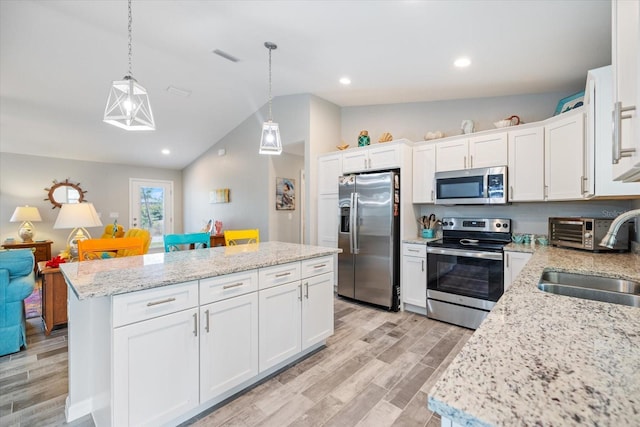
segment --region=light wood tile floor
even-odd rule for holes
[[[335,303],[335,334],[327,341],[327,347],[257,386],[223,406],[205,412],[183,424],[196,427],[213,426],[422,426],[435,427],[440,425],[439,417],[428,410],[426,404],[428,391],[474,331],[427,319],[423,316],[405,312],[392,313],[336,298]],[[39,319],[29,319],[28,324],[28,350],[0,358],[0,426],[64,426],[64,403],[67,392],[67,351],[66,328],[54,330],[50,336],[45,336]],[[89,416],[69,424],[73,426],[94,426]]]

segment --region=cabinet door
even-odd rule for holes
[[[419,307],[426,308],[426,285],[427,281],[426,262],[426,258],[403,255],[402,262],[402,289],[401,294],[403,303],[410,304]]]
[[[532,254],[528,253],[518,252],[505,251],[504,262],[504,289],[505,291],[510,287],[512,283],[517,277],[526,264],[531,258]]]
[[[318,212],[317,239],[318,245],[337,248],[338,246],[338,229],[339,219],[338,194],[332,195],[318,195]]]
[[[328,155],[319,156],[318,163],[318,194],[337,194],[338,190],[338,177],[342,175],[342,154],[332,154]]]
[[[436,168],[436,148],[435,144],[429,144],[427,145],[415,146],[413,149],[413,203],[434,203],[434,175]]]
[[[544,136],[543,127],[532,128],[509,132],[508,137],[508,151],[509,155],[508,170],[509,201],[540,201],[544,200]]]
[[[469,138],[469,157],[468,168],[474,168],[501,166],[507,165],[508,160],[507,151],[507,132],[495,134]]]
[[[262,372],[285,360],[301,351],[301,311],[302,289],[300,281],[280,285],[259,291],[259,323],[260,327],[259,336],[259,370]]]
[[[581,111],[576,114],[566,113],[568,116],[545,125],[545,172],[546,200],[569,200],[582,199],[583,195],[584,161],[584,115]]]
[[[467,168],[468,142],[468,138],[463,138],[452,141],[442,142],[436,144],[436,171],[440,171],[459,170]]]
[[[334,302],[333,289],[334,287],[333,272],[323,274],[302,280],[303,299],[302,304],[302,349],[305,349],[324,340],[333,334],[334,328],[333,310]]]
[[[216,397],[258,374],[258,294],[255,292],[200,307],[200,400],[204,402]]]
[[[620,135],[621,140],[620,147],[624,150],[634,150],[627,153],[627,157],[622,157],[618,163],[613,165],[613,178],[617,180],[624,180],[629,174],[640,173],[640,86],[639,78],[640,68],[640,5],[639,1],[615,0],[612,3],[612,60],[614,75],[614,101],[620,102],[622,108],[629,107],[635,107],[635,111],[630,111],[623,113],[632,117],[621,120]]]
[[[352,150],[343,153],[342,163],[343,173],[344,174],[363,171],[368,169],[368,153],[367,149],[361,148]]]
[[[198,339],[198,308],[190,309],[117,328],[113,332],[113,425],[120,426],[159,425],[167,422],[194,408],[199,404],[198,375],[199,346]]]
[[[396,168],[401,167],[401,147],[397,144],[386,144],[378,144],[368,149],[369,163],[367,168],[376,170]]]

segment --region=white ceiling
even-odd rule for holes
[[[133,75],[149,92],[158,130],[151,132],[128,132],[101,122],[111,81],[121,79],[127,72],[127,2],[120,0],[0,0],[0,151],[76,159],[182,169],[268,101],[268,52],[263,43],[270,40],[279,46],[273,53],[273,96],[312,93],[343,107],[560,91],[582,84],[587,70],[610,63],[610,1],[587,0],[477,1],[209,1],[133,0]],[[455,69],[451,63],[460,55],[469,55],[473,64],[466,70]],[[236,64],[211,53],[216,48],[240,59]],[[191,91],[189,98],[167,92],[169,86]],[[338,79],[347,74],[353,81],[350,87],[340,86]],[[171,150],[169,157],[161,154],[163,147]]]

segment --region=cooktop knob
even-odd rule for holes
[[[508,228],[508,223],[505,223],[501,225],[505,228]]]
[[[496,226],[496,228],[501,228],[501,224],[499,223],[497,223]]]

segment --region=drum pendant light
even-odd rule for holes
[[[264,45],[269,51],[269,99],[268,103],[269,111],[269,120],[263,123],[259,154],[280,155],[282,151],[282,146],[280,136],[278,123],[274,123],[272,120],[272,73],[271,58],[272,50],[277,48],[276,44],[269,42],[265,42]]]
[[[105,109],[103,121],[126,130],[155,130],[155,124],[148,96],[146,89],[142,86],[133,78],[132,71],[132,17],[131,0],[128,0],[128,74],[119,81],[113,81]]]

